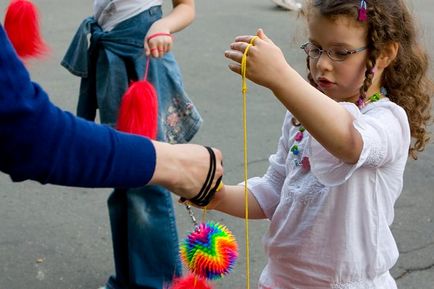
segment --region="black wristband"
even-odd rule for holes
[[[188,200],[192,203],[198,206],[203,207],[209,204],[213,198],[221,182],[222,177],[220,177],[214,187],[210,189],[212,182],[215,176],[216,168],[216,159],[214,151],[209,147],[205,147],[208,151],[210,155],[210,165],[206,179],[199,193],[194,197]],[[181,198],[182,203],[186,198]]]

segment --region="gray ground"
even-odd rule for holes
[[[24,288],[41,289],[95,289],[102,285],[113,270],[112,254],[106,202],[110,189],[97,189],[67,188],[49,185],[43,186],[31,181],[15,184],[5,175],[0,176],[0,289],[20,289]],[[191,27],[176,35],[174,51],[183,73],[186,89],[200,110],[205,121],[200,132],[192,142],[220,147],[225,156],[225,182],[229,184],[242,180],[242,121],[240,78],[228,70],[223,53],[235,36],[241,34],[252,34],[260,26],[285,51],[288,61],[301,73],[305,72],[304,55],[297,47],[306,40],[302,20],[297,18],[295,14],[277,8],[268,0],[198,0],[197,5],[197,19]],[[434,217],[433,202],[434,198],[433,159],[434,146],[430,145],[417,161],[409,161],[405,177],[405,189],[396,206],[396,214],[393,230],[401,253],[400,258],[392,273],[397,278],[399,287],[409,289],[434,289]],[[30,63],[33,78],[44,86],[55,103],[66,110],[75,111],[79,80],[61,67],[59,63],[77,26],[91,11],[91,1],[33,0],[39,5],[44,35],[52,50],[47,59]],[[284,113],[284,109],[267,90],[249,83],[248,106],[249,176],[262,174],[267,166],[267,156],[275,150]],[[264,257],[260,240],[267,226],[267,221],[250,221],[251,288],[255,288],[257,279],[264,264]],[[433,48],[433,10],[431,0],[414,0],[410,2],[416,13],[427,47]],[[216,288],[245,288],[245,257],[240,257],[234,272],[215,284]],[[211,211],[206,219],[220,221],[229,226],[237,237],[241,248],[240,255],[244,256],[244,222]],[[177,211],[180,237],[184,236],[193,227],[184,207],[178,206]],[[0,0],[0,10],[4,11],[8,1]]]

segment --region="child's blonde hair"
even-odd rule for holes
[[[398,54],[394,61],[384,70],[380,84],[387,89],[389,99],[402,107],[406,112],[410,123],[411,135],[414,140],[409,150],[410,156],[417,160],[417,152],[423,151],[429,139],[427,126],[431,119],[431,97],[434,91],[434,86],[428,75],[428,56],[421,44],[418,42],[416,28],[411,14],[403,0],[367,0],[367,20],[361,23],[367,27],[367,38],[368,56],[366,64],[365,80],[360,90],[361,97],[364,98],[368,89],[372,83],[375,61],[380,52],[388,43],[395,42],[399,44]],[[312,16],[312,9],[316,9],[321,15],[333,20],[343,16],[359,21],[358,16],[361,0],[308,0],[304,13],[308,18]],[[309,71],[308,80],[314,85],[313,80]],[[308,65],[309,69],[309,60],[307,60]]]

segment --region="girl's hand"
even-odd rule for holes
[[[156,21],[151,27],[148,32],[145,38],[144,44],[145,50],[146,55],[158,58],[162,57],[168,52],[172,49],[173,43],[173,37],[171,34],[169,29],[159,24],[159,21]]]
[[[226,192],[226,188],[224,184],[222,184],[222,187],[217,191],[216,192],[213,198],[209,204],[205,207],[209,210],[212,210],[216,209],[219,205],[225,198]]]
[[[199,206],[194,204],[194,203],[188,201],[184,201],[189,205],[193,207],[201,209],[205,208],[208,210],[212,210],[216,209],[223,200],[224,200],[226,192],[225,187],[226,186],[222,183],[221,187],[217,190],[214,196],[210,202],[209,204],[204,207]],[[185,203],[180,199],[179,202],[181,203]]]
[[[273,88],[278,82],[283,70],[287,69],[288,65],[280,48],[275,45],[265,34],[262,29],[258,29],[257,34],[258,37],[254,40],[253,44],[249,49],[247,53],[247,70],[246,77],[257,84],[267,87],[273,90]],[[241,74],[241,62],[243,54],[254,35],[247,35],[245,36],[239,36],[235,38],[235,42],[230,45],[230,50],[225,51],[225,57],[235,62],[229,64],[229,68],[236,73]]]

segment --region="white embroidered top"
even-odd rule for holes
[[[294,143],[294,137],[298,130],[291,122],[291,113],[286,114],[276,154],[269,157],[270,164],[265,176],[248,179],[248,186],[271,222],[267,233],[263,239],[268,262],[261,275],[258,288],[287,289],[323,289],[327,288],[364,289],[392,289],[397,287],[388,270],[395,264],[399,253],[390,229],[394,216],[394,204],[402,190],[404,169],[406,164],[410,142],[410,129],[405,111],[385,97],[377,102],[369,104],[360,111],[356,105],[348,103],[341,103],[354,117],[354,126],[360,133],[363,139],[363,147],[359,161],[354,165],[345,164],[330,154],[314,139],[305,132],[305,137],[299,142],[300,156],[294,156],[290,150]],[[311,169],[306,169],[295,164],[294,158],[300,158],[309,157]]]
[[[94,0],[94,4],[93,8],[94,12],[94,16],[98,23],[104,31],[109,31],[114,28],[117,24],[138,14],[148,9],[153,6],[162,5],[163,0]]]

